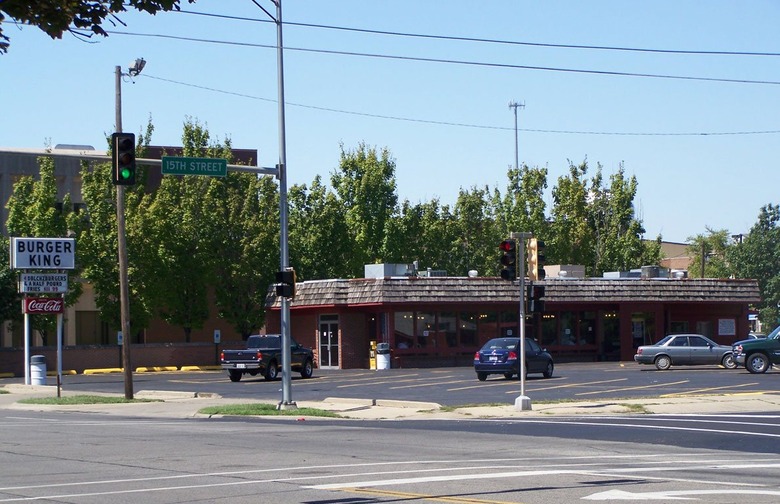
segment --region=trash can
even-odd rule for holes
[[[46,376],[47,372],[46,365],[46,358],[42,355],[35,355],[30,358],[31,385],[46,385]]]
[[[378,343],[377,346],[376,352],[377,370],[390,369],[390,348],[389,343]]]

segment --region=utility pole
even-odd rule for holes
[[[125,189],[123,185],[116,185],[116,199],[118,250],[118,260],[120,292],[120,311],[122,342],[122,364],[124,376],[125,394],[126,399],[133,399],[134,394],[130,352],[131,346],[129,315],[129,301],[128,264],[126,244],[125,199]],[[115,66],[115,126],[117,134],[122,132],[122,107],[121,88],[122,72],[120,66]]]
[[[518,145],[518,124],[517,109],[518,107],[522,108],[526,107],[524,103],[520,104],[516,102],[510,101],[509,104],[509,108],[514,110],[514,118],[515,140],[515,170],[519,169],[519,163],[518,154],[519,150]]]

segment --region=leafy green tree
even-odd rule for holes
[[[224,182],[212,177],[190,176],[164,176],[147,211],[143,213],[145,222],[141,224],[144,234],[154,248],[153,253],[141,255],[152,259],[152,263],[145,264],[143,275],[145,282],[150,286],[161,318],[170,324],[183,329],[185,342],[190,342],[192,329],[201,329],[209,317],[208,287],[215,281],[214,268],[220,254],[210,246],[214,241],[213,230],[208,223],[212,216],[207,212],[204,197],[212,191],[211,186]],[[182,154],[186,157],[232,158],[229,140],[221,144],[211,143],[209,132],[195,121],[187,120],[184,125]]]
[[[10,268],[9,245],[9,239],[0,235],[0,320],[10,320],[15,324],[22,320],[21,305],[22,295],[18,292],[17,281],[17,272]]]
[[[595,232],[588,221],[589,213],[588,203],[590,195],[588,184],[585,178],[588,168],[586,160],[578,166],[570,163],[568,176],[561,176],[552,191],[553,202],[552,215],[552,221],[550,227],[551,236],[547,244],[546,255],[548,264],[574,264],[585,265],[587,274],[593,274]]]
[[[396,211],[398,199],[396,192],[395,169],[396,165],[387,148],[380,152],[361,143],[356,150],[347,152],[342,148],[339,169],[331,176],[331,182],[339,200],[346,210],[346,221],[353,247],[353,251],[348,270],[353,277],[362,277],[364,265],[383,261],[384,252],[381,248],[383,243],[387,224]]]
[[[688,245],[687,252],[692,261],[689,270],[689,276],[695,278],[727,278],[731,276],[732,272],[727,255],[730,238],[728,230],[714,230],[710,227],[706,227],[707,234],[701,234],[687,238]]]
[[[112,184],[111,163],[96,163],[88,165],[82,167],[82,197],[87,209],[84,225],[77,236],[78,256],[84,264],[83,278],[91,284],[96,306],[102,319],[114,329],[120,329],[120,306],[116,206],[116,187]],[[146,271],[145,265],[153,263],[148,257],[150,245],[139,223],[139,214],[143,212],[152,197],[145,192],[147,168],[139,165],[137,185],[125,187],[126,240],[128,255],[128,275],[130,318],[132,331],[131,340],[137,343],[140,332],[148,326],[154,311],[154,302],[144,275]],[[154,128],[150,120],[145,131],[138,135],[137,156],[142,157],[151,140]],[[110,149],[110,142],[107,137],[107,144]]]
[[[753,226],[747,236],[743,237],[742,243],[738,243],[729,247],[727,256],[732,264],[737,277],[757,279],[762,299],[758,306],[761,321],[771,328],[780,323],[780,256],[780,206],[768,204],[760,209],[758,220]]]
[[[546,205],[544,201],[544,192],[547,187],[547,168],[530,168],[525,164],[519,169],[510,168],[507,173],[508,183],[505,196],[501,196],[500,192],[495,191],[493,198],[496,209],[496,224],[503,235],[501,239],[508,237],[508,233],[515,232],[529,232],[539,239],[545,240],[547,233]]]
[[[465,276],[469,270],[476,269],[480,274],[491,276],[497,274],[496,267],[497,247],[503,237],[495,222],[495,212],[487,196],[490,192],[487,186],[483,188],[473,187],[470,191],[460,190],[454,209],[454,218],[453,226],[456,233],[451,254],[452,259],[451,270],[447,272],[452,275]]]
[[[54,158],[41,156],[38,160],[40,174],[38,180],[28,176],[22,177],[14,186],[14,192],[7,205],[9,212],[6,224],[10,236],[21,237],[67,237],[71,234],[77,234],[81,227],[80,221],[73,211],[72,199],[69,194],[64,195],[61,207],[58,203],[57,184],[54,175]],[[44,346],[49,344],[49,335],[56,335],[56,318],[43,315],[32,315],[31,320],[32,328],[39,332]],[[65,306],[71,306],[82,294],[82,284],[75,280],[79,274],[78,268],[69,271],[68,291],[65,295]]]
[[[319,174],[313,181],[310,188],[305,185],[295,185],[288,190],[289,218],[289,235],[290,263],[294,268],[299,281],[307,280],[350,277],[355,273],[349,268],[354,247],[346,221],[346,209],[333,192],[324,185]]]
[[[605,189],[603,185],[602,170],[600,164],[591,182],[591,201],[589,205],[589,224],[595,232],[593,275],[598,276],[607,271],[625,271],[645,265],[654,265],[660,262],[660,246],[655,246],[655,242],[646,242],[643,238],[645,230],[636,216],[633,202],[636,195],[638,184],[635,176],[626,179],[622,163],[619,170],[610,176],[610,186]]]
[[[179,10],[180,0],[112,0],[108,1],[68,0],[3,0],[0,4],[0,53],[7,52],[10,39],[2,30],[6,16],[18,23],[36,26],[54,39],[60,39],[65,31],[84,37],[92,36],[89,32],[104,36],[109,36],[101,25],[109,17],[113,24],[115,20],[124,25],[116,15],[126,11],[128,6],[137,10],[153,14],[162,11]],[[190,4],[196,0],[188,0]]]
[[[274,280],[274,274],[279,268],[279,189],[272,177],[259,177],[253,174],[231,172],[225,179],[211,182],[202,201],[207,218],[206,224],[210,229],[210,246],[206,247],[208,253],[213,259],[215,296],[220,318],[226,319],[244,339],[262,327],[265,319],[265,302],[269,286]]]
[[[452,246],[456,243],[457,231],[454,225],[454,218],[447,205],[442,206],[437,198],[429,202],[412,204],[407,199],[401,204],[400,215],[395,216],[389,223],[385,241],[386,258],[387,262],[410,264],[417,260],[420,268],[429,268],[450,272],[455,271],[457,265],[452,256]]]

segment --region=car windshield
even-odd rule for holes
[[[769,339],[776,339],[780,338],[780,325],[774,329],[767,337]]]

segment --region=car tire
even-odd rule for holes
[[[506,372],[508,373],[504,373],[504,375],[505,379],[510,380],[514,375],[514,373],[512,373]]]
[[[481,381],[486,381],[487,377],[487,373],[482,372],[478,372],[477,375],[478,380]]]
[[[654,364],[658,370],[668,370],[672,364],[670,356],[665,355],[661,355],[655,358]]]
[[[722,366],[727,369],[735,369],[737,368],[737,364],[734,358],[733,354],[726,354],[723,358],[721,362]]]
[[[266,380],[271,381],[276,379],[278,375],[278,370],[276,361],[271,361],[268,365],[265,372],[264,377]]]
[[[769,368],[770,366],[768,357],[765,354],[758,352],[751,354],[747,356],[745,362],[746,368],[750,373],[757,374],[765,373]]]
[[[303,378],[307,379],[312,377],[313,373],[313,363],[311,359],[307,359],[304,363],[300,373],[302,377]]]
[[[242,374],[240,371],[236,371],[230,370],[229,373],[229,377],[231,382],[238,382],[241,380]]]
[[[544,378],[551,378],[553,375],[554,369],[554,365],[553,361],[548,361],[547,365],[544,372],[543,373]]]

